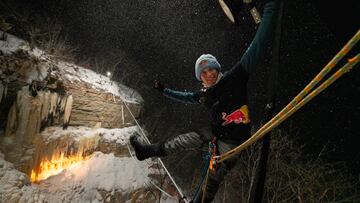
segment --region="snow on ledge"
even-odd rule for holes
[[[119,96],[123,100],[129,103],[142,103],[143,100],[140,94],[136,91],[126,86],[111,80],[109,77],[99,74],[89,69],[84,68],[67,62],[62,61],[57,63],[59,68],[59,72],[67,79],[71,82],[75,83],[80,81],[89,84],[92,88],[102,90],[111,93],[116,96]]]
[[[111,129],[101,128],[91,128],[82,126],[76,127],[70,126],[65,130],[64,131],[62,127],[50,127],[45,129],[41,134],[48,141],[57,139],[61,137],[62,136],[67,135],[72,137],[76,140],[79,140],[84,137],[89,138],[96,136],[100,134],[103,139],[108,141],[109,142],[115,142],[118,144],[124,145],[128,144],[129,140],[129,137],[134,133],[138,131],[140,129],[136,126],[127,127],[121,128],[115,128]]]
[[[100,152],[95,152],[89,160],[77,164],[57,175],[49,178],[39,183],[38,187],[43,191],[47,191],[47,196],[46,200],[49,202],[82,202],[89,200],[92,202],[105,202],[98,191],[120,192],[125,194],[140,188],[145,188],[150,186],[150,178],[147,176],[151,173],[149,162],[140,162],[132,158],[126,157],[119,158],[114,156],[113,154],[104,154]]]
[[[126,157],[115,157],[114,154],[104,154],[100,152],[95,152],[90,159],[78,163],[56,175],[49,178],[37,184],[31,184],[28,177],[23,173],[15,169],[12,164],[4,160],[4,155],[0,153],[0,202],[12,203],[25,202],[29,203],[48,202],[91,202],[95,203],[108,202],[109,195],[113,196],[117,193],[128,194],[138,189],[149,187],[151,179],[149,175],[153,173],[151,167],[153,161],[140,162],[132,158]],[[104,192],[107,194],[105,198],[99,192]]]
[[[131,103],[143,103],[143,99],[140,94],[136,91],[126,86],[111,80],[109,77],[100,74],[93,71],[77,65],[70,63],[62,61],[56,61],[52,60],[50,55],[43,51],[37,48],[30,49],[29,43],[13,35],[6,33],[6,41],[0,40],[0,51],[6,54],[10,54],[19,50],[24,50],[32,56],[36,57],[45,62],[54,64],[58,67],[60,75],[66,78],[70,82],[75,83],[80,81],[86,83],[93,88],[107,92],[119,97],[126,102]],[[39,76],[35,75],[38,72],[34,72],[29,80],[40,78]],[[0,31],[0,36],[3,36],[4,32]],[[42,76],[41,79],[45,79]]]
[[[23,50],[30,54],[31,55],[43,60],[50,60],[50,55],[47,54],[43,51],[37,48],[36,47],[32,49],[29,44],[28,42],[13,35],[8,33],[5,33],[6,38],[6,41],[0,40],[0,51],[4,52],[3,53],[3,54],[8,55],[13,53],[19,50]],[[0,36],[4,36],[4,32],[0,30]]]
[[[17,50],[22,46],[26,44],[26,42],[25,41],[18,38],[10,34],[5,33],[5,35],[7,35],[6,41],[0,40],[0,50],[5,54],[11,54],[11,53],[16,51]],[[0,36],[3,36],[4,34],[4,32],[0,30]]]

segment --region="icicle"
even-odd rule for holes
[[[7,95],[7,89],[8,91],[7,85],[3,84],[0,82],[0,104],[3,98],[4,99],[5,99]]]
[[[66,104],[67,97],[61,97],[60,102],[59,100],[60,112],[64,112]]]
[[[45,92],[39,91],[38,93],[42,107],[41,112],[41,121],[43,121],[47,120],[49,114],[50,108],[50,99],[49,101],[50,92]]]
[[[115,95],[111,93],[114,103],[116,103]]]
[[[123,127],[125,125],[125,121],[124,110],[124,105],[121,105],[121,108],[122,112],[121,110],[122,114],[122,121]]]
[[[9,136],[14,135],[14,134],[16,131],[18,118],[17,116],[17,112],[16,105],[12,105],[12,106],[9,111],[8,116],[6,129],[5,134],[5,136]]]
[[[73,99],[72,95],[71,95],[67,97],[65,106],[64,115],[64,125],[65,127],[68,126],[70,119],[71,112],[72,108]]]
[[[16,107],[19,112],[19,118],[25,121],[24,125],[27,121],[26,121],[29,117],[31,106],[31,100],[32,98],[28,95],[30,94],[27,88],[25,87],[24,86],[20,92],[19,90],[17,94]],[[21,125],[20,123],[19,125]]]
[[[57,108],[58,97],[57,93],[51,93],[50,98],[50,104],[49,115],[53,115],[55,114],[56,106]]]
[[[0,84],[0,102],[1,104],[3,94],[4,92],[5,87],[4,86],[1,81]]]
[[[57,105],[56,109],[58,112],[62,112],[63,111],[61,107],[62,104],[63,96],[59,95],[57,99],[56,107]]]
[[[57,98],[57,102],[56,104],[59,108],[61,101],[61,96],[58,96]]]
[[[5,85],[4,92],[4,93],[3,97],[6,98],[8,89],[7,85]]]
[[[98,145],[101,138],[98,131],[97,133],[96,129],[94,132],[94,135],[90,137],[80,137],[79,143],[78,147],[77,152],[76,154],[79,156],[84,156],[88,155],[87,153],[96,149]]]

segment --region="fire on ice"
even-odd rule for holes
[[[85,157],[80,154],[67,157],[63,154],[65,153],[60,153],[60,154],[52,156],[51,160],[43,160],[40,164],[39,168],[35,170],[32,170],[30,178],[31,182],[38,182],[42,180],[44,180],[51,176],[59,174],[61,171],[79,163],[81,163],[89,158],[90,157]]]

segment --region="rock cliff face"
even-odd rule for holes
[[[69,63],[53,61],[43,56],[31,55],[23,49],[18,49],[13,53],[0,55],[0,62],[1,66],[0,73],[0,100],[1,104],[0,113],[0,118],[3,123],[6,120],[9,109],[17,99],[20,90],[26,88],[30,92],[26,94],[34,99],[39,95],[44,101],[37,104],[44,108],[42,111],[43,119],[48,120],[48,118],[58,117],[57,113],[65,116],[63,120],[54,119],[55,124],[68,124],[70,114],[75,118],[70,125],[83,125],[91,127],[98,125],[105,127],[121,127],[134,125],[127,109],[124,106],[125,101],[137,118],[140,114],[142,99],[140,95],[135,91],[115,82],[104,76],[98,75],[92,71]],[[58,111],[55,107],[59,107]]]
[[[56,184],[60,181],[43,183],[38,186],[30,184],[29,177],[36,179],[38,175],[44,168],[44,162],[51,162],[54,157],[62,159],[73,156],[80,157],[84,164],[105,159],[112,160],[103,163],[115,165],[127,164],[132,172],[129,176],[123,176],[129,178],[128,185],[120,185],[113,183],[112,188],[106,187],[95,187],[97,196],[91,196],[93,184],[90,184],[88,193],[94,200],[105,202],[123,202],[132,198],[132,194],[143,197],[148,190],[154,190],[148,185],[150,181],[160,182],[163,172],[159,170],[150,173],[148,169],[157,164],[153,162],[142,163],[138,173],[143,174],[144,177],[134,174],[136,162],[130,158],[128,143],[128,136],[138,130],[135,126],[134,118],[141,116],[143,100],[137,92],[128,88],[90,70],[66,62],[58,61],[36,48],[30,48],[27,43],[11,35],[7,35],[6,41],[0,41],[0,150],[3,154],[0,161],[0,179],[15,184],[5,187],[0,186],[0,202],[21,202],[32,196],[32,202],[44,202],[59,198],[66,202],[85,201],[83,196],[79,194],[60,194],[56,191],[52,191],[52,196],[43,191],[49,189],[49,184]],[[155,196],[142,199],[146,201],[153,202],[161,196],[158,192],[152,192]],[[79,184],[79,193],[86,189],[80,184],[87,179],[84,175],[80,181],[72,184]],[[117,171],[117,167],[113,167],[114,172],[118,178],[130,171]],[[10,190],[15,191],[14,195],[6,195]],[[17,178],[13,179],[16,173],[22,174]],[[103,185],[100,179],[96,184]],[[98,166],[98,170],[107,170]],[[8,170],[16,172],[7,174]],[[109,158],[109,154],[117,158]],[[134,184],[138,180],[142,184]],[[66,188],[60,189],[67,192]],[[93,153],[98,154],[94,158]]]
[[[1,139],[3,139],[1,146],[8,160],[25,173],[29,174],[29,162],[33,157],[29,155],[35,152],[33,145],[40,143],[38,135],[46,126],[79,126],[94,127],[119,128],[134,125],[134,121],[130,114],[128,107],[136,118],[141,114],[142,101],[141,96],[136,92],[118,84],[106,77],[72,64],[54,60],[41,50],[29,48],[26,43],[18,39],[19,43],[10,43],[17,38],[7,34],[9,40],[1,43],[2,49],[0,60],[0,91],[1,95],[0,106],[0,121],[5,132]]]
[[[110,128],[116,128],[130,126],[135,124],[130,114],[125,105],[123,100],[117,97],[110,93],[103,92],[95,90],[88,86],[83,84],[74,84],[74,83],[68,86],[67,91],[71,92],[73,97],[73,102],[71,114],[71,125],[81,125],[91,127],[96,126]],[[131,110],[131,111],[137,118],[140,114],[141,110],[141,103],[127,103],[127,105]]]

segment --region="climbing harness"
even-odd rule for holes
[[[213,173],[214,175],[216,172],[216,171],[218,168],[220,164],[221,163],[216,163],[215,158],[217,156],[217,152],[216,137],[214,137],[209,144],[209,149],[208,149],[210,156],[209,167],[209,171]]]
[[[247,140],[243,143],[235,148],[225,153],[220,156],[215,157],[216,162],[220,163],[230,158],[236,154],[240,152],[255,142],[263,137],[266,133],[270,131],[276,127],[316,96],[339,78],[344,74],[350,71],[360,60],[360,52],[354,57],[348,60],[348,62],[326,80],[320,84],[317,88],[313,90],[313,89],[324,77],[328,73],[332,70],[335,66],[351,49],[359,41],[360,37],[360,29],[357,32],[341,50],[335,56],[320,72],[295,98],[274,117],[263,126]]]
[[[204,157],[204,163],[201,170],[200,177],[198,184],[196,187],[192,200],[193,201],[194,201],[198,198],[200,191],[202,188],[207,172],[208,171],[210,162],[211,154],[209,151]]]
[[[209,171],[215,174],[217,169],[219,165],[220,164],[216,163],[214,158],[216,155],[217,150],[216,145],[216,137],[214,137],[209,143],[208,151],[204,157],[204,163],[201,169],[201,172],[199,181],[193,196],[192,201],[194,201],[199,197],[200,191],[201,189],[203,193],[202,197],[206,196],[205,195],[205,190],[204,186],[207,186],[204,183],[207,178],[208,174],[208,170]]]
[[[182,201],[180,202],[188,203],[186,196],[185,196],[180,188],[176,183],[174,179],[171,175],[170,173],[160,158],[158,158],[158,160],[161,165],[170,179],[177,190],[181,198],[180,197],[179,202]],[[127,102],[123,102],[123,103],[129,112],[131,116],[135,122],[136,124],[139,128],[141,132],[141,135],[145,140],[148,144],[151,144],[150,140],[147,137],[145,133],[140,125],[132,112],[126,103]],[[164,191],[159,188],[161,187],[155,187],[165,194],[167,194],[167,196],[171,196],[171,198],[176,199],[178,198],[173,197]]]

